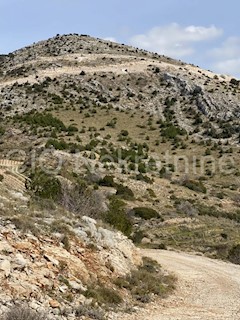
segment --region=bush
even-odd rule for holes
[[[133,200],[134,196],[134,194],[132,190],[128,187],[121,184],[117,184],[115,185],[117,190],[116,195],[121,197],[122,199],[129,200]]]
[[[99,185],[104,186],[110,187],[114,187],[115,186],[114,177],[110,175],[108,175],[104,176],[99,182]]]
[[[147,172],[146,166],[145,163],[141,163],[143,162],[139,163],[138,168],[139,173],[141,173],[142,174]]]
[[[132,209],[132,213],[137,216],[143,219],[148,220],[154,218],[161,218],[161,217],[157,211],[151,208],[145,207],[136,207]]]
[[[140,245],[142,240],[145,236],[145,233],[141,230],[136,230],[138,231],[135,231],[131,238],[131,239],[134,243],[138,245],[139,243]]]
[[[238,245],[233,246],[231,250],[229,251],[228,258],[229,261],[235,264],[239,264],[240,266],[240,244],[236,244]]]
[[[203,185],[202,181],[191,180],[189,179],[184,179],[184,181],[182,183],[183,186],[191,190],[198,192],[206,193],[207,191],[206,187]]]
[[[162,129],[161,132],[162,136],[168,139],[174,139],[179,135],[185,135],[186,133],[186,131],[185,130],[175,126],[171,124],[167,124],[169,125],[167,127]]]
[[[46,314],[38,313],[35,311],[26,306],[14,306],[3,316],[2,320],[47,320],[47,318]]]
[[[127,130],[121,130],[120,135],[126,137],[130,134],[128,132]]]
[[[136,175],[136,180],[143,181],[147,183],[152,184],[153,182],[153,180],[146,175],[144,175],[141,173],[140,173]]]
[[[61,120],[57,118],[52,116],[52,114],[48,113],[41,113],[32,111],[27,114],[20,116],[16,116],[15,119],[16,120],[22,121],[27,123],[28,125],[32,125],[44,127],[50,127],[55,128],[58,132],[62,131],[66,131],[66,127],[65,126]]]
[[[126,215],[125,210],[125,203],[121,200],[116,197],[112,197],[110,201],[109,209],[110,210],[103,215],[103,220],[111,225],[115,228],[120,231],[124,234],[129,237],[131,235],[132,231],[132,222],[130,218]]]
[[[198,214],[203,216],[205,215],[212,216],[217,218],[222,217],[226,219],[228,219],[236,221],[239,223],[240,223],[240,214],[239,210],[235,211],[236,212],[232,211],[228,212],[229,211],[221,211],[214,206],[207,206],[202,204],[198,204],[197,208],[198,210]]]
[[[85,293],[85,296],[88,298],[92,298],[99,304],[117,305],[121,303],[123,301],[121,296],[115,291],[112,289],[103,286],[99,286],[97,287],[88,289]]]
[[[78,128],[76,126],[70,125],[67,129],[68,133],[73,133],[78,132]]]
[[[0,127],[0,136],[4,135],[5,131],[5,130],[1,125]]]
[[[63,150],[68,149],[68,145],[65,141],[61,139],[60,141],[55,139],[48,139],[48,141],[47,141],[45,146],[46,148],[53,147],[55,148],[53,149],[59,150]]]
[[[57,200],[60,198],[61,192],[61,185],[59,180],[55,177],[51,175],[49,175],[44,172],[40,170],[39,170],[30,175],[30,180],[26,182],[26,188],[36,196],[42,198],[48,199]]]
[[[151,299],[151,295],[154,294],[159,296],[164,297],[173,290],[175,280],[172,276],[164,275],[163,274],[159,265],[157,262],[148,258],[143,258],[143,264],[138,270],[134,270],[131,274],[125,277],[120,277],[116,279],[115,284],[121,288],[124,288],[130,291],[133,297],[139,301],[143,302],[149,302]]]
[[[102,310],[96,307],[91,306],[87,306],[81,305],[76,309],[76,316],[79,317],[87,317],[91,319],[100,320],[104,320],[105,318]]]
[[[235,86],[238,86],[240,83],[240,81],[234,78],[233,77],[230,81],[231,84]]]

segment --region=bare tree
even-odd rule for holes
[[[82,187],[81,185],[71,184],[72,185],[66,184],[62,186],[62,193],[60,203],[63,207],[69,211],[81,216],[85,215],[94,217],[105,210],[105,200],[103,195],[99,192],[95,190],[92,190],[86,187]]]

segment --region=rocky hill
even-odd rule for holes
[[[34,108],[45,107],[42,102],[44,95],[44,88],[48,88],[48,94],[60,93],[64,88],[71,86],[71,100],[66,96],[59,95],[66,103],[77,103],[81,96],[80,89],[93,101],[100,104],[113,103],[115,107],[134,109],[138,107],[153,113],[163,114],[167,99],[176,103],[175,111],[179,124],[185,127],[190,131],[194,129],[190,121],[185,120],[189,109],[197,115],[201,115],[205,119],[231,120],[239,116],[239,82],[223,75],[217,75],[194,66],[162,56],[134,48],[85,36],[71,35],[57,36],[53,38],[16,51],[6,56],[2,56],[0,67],[0,84],[2,89],[1,108],[5,110],[14,110],[19,108],[24,111]],[[61,86],[55,83],[55,77],[60,80]],[[18,84],[19,88],[11,89]],[[73,86],[74,82],[78,89]]]
[[[47,308],[50,319],[75,319],[83,316],[95,319],[114,318],[114,312],[118,309],[126,311],[132,306],[151,301],[153,295],[165,296],[172,289],[174,280],[164,274],[155,262],[142,260],[133,242],[139,247],[163,249],[174,248],[202,253],[208,256],[239,263],[240,183],[239,155],[240,113],[240,84],[238,80],[224,75],[218,75],[195,66],[147,51],[82,35],[69,34],[43,41],[0,57],[0,187],[0,228],[1,232],[0,249],[0,273],[2,288],[0,303],[3,313],[17,301],[20,294],[31,308],[40,311]]]

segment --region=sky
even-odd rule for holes
[[[239,17],[240,7],[240,0],[149,0],[145,1],[139,0],[93,0],[89,1],[73,0],[0,0],[0,54],[5,54],[38,41],[50,38],[58,34],[76,33],[89,35],[131,45],[184,61],[221,74],[228,74],[240,79],[240,21]]]

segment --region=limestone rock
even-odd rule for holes
[[[12,262],[13,263],[13,267],[14,269],[18,269],[21,270],[25,268],[27,264],[27,260],[21,255],[23,254],[19,254],[20,253],[16,254],[16,255]]]
[[[49,299],[49,303],[50,307],[55,308],[59,308],[60,307],[60,303],[56,300],[51,299],[50,301]]]
[[[6,241],[0,241],[0,252],[4,252],[9,254],[14,252],[14,250],[12,246]]]
[[[82,291],[83,291],[83,292],[87,290],[83,285],[82,283],[72,280],[70,280],[69,283],[70,287],[75,290]]]
[[[44,257],[47,261],[51,262],[53,265],[58,266],[59,265],[59,261],[51,256],[48,255],[46,254],[45,253]]]
[[[141,241],[142,244],[150,244],[151,243],[151,239],[147,238],[148,237],[144,237]]]
[[[10,275],[11,271],[11,264],[9,260],[4,260],[0,262],[0,272],[1,270],[4,274],[6,278],[7,277]]]

